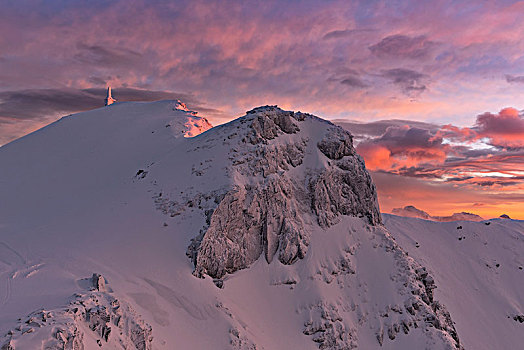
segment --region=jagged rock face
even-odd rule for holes
[[[356,153],[352,145],[352,137],[350,133],[330,123],[308,114],[284,111],[273,105],[250,110],[247,115],[229,125],[231,132],[227,139],[238,139],[229,169],[232,178],[243,178],[246,183],[240,183],[230,189],[219,203],[211,216],[208,227],[188,249],[188,255],[194,258],[196,275],[207,274],[218,279],[226,274],[248,267],[263,254],[269,264],[276,255],[282,264],[291,264],[306,255],[310,237],[310,225],[304,222],[313,216],[321,227],[328,227],[336,223],[339,215],[366,216],[372,225],[381,223],[375,187],[365,167],[363,160]]]
[[[351,156],[355,154],[355,151],[352,144],[352,135],[346,131],[341,128],[331,128],[325,137],[318,143],[318,147],[323,154],[329,158],[334,160],[338,160],[346,156]]]
[[[294,185],[288,180],[284,178],[272,178],[263,186],[252,187],[248,186],[239,188],[226,194],[212,215],[209,227],[205,234],[199,249],[196,262],[196,273],[200,275],[204,273],[220,278],[226,273],[231,273],[239,269],[245,268],[258,259],[263,252],[267,262],[271,262],[278,251],[281,263],[289,264],[304,256],[309,242],[309,237],[299,216],[300,211],[299,204],[294,196]]]
[[[250,141],[253,144],[261,142],[267,143],[267,141],[276,138],[280,132],[291,134],[298,132],[299,130],[298,126],[293,122],[294,112],[284,112],[275,107],[264,107],[256,108],[246,113],[256,115],[251,124]],[[276,111],[278,113],[270,113]]]
[[[323,172],[311,182],[312,204],[313,209],[318,219],[318,224],[323,227],[328,227],[337,222],[338,215],[364,216],[370,221],[368,222],[373,225],[381,223],[381,218],[377,201],[375,186],[368,172],[365,170],[364,163],[361,157],[357,155],[353,155],[342,159],[335,162],[336,167]]]

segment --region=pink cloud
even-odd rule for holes
[[[493,145],[504,147],[524,147],[524,118],[520,115],[519,111],[514,108],[503,108],[498,114],[486,113],[482,114],[477,117],[478,137],[488,137]]]
[[[437,133],[436,137],[446,137],[455,140],[470,142],[484,138],[488,139],[490,144],[497,147],[508,147],[517,148],[524,147],[524,119],[521,113],[515,108],[508,107],[503,109],[497,114],[486,112],[477,116],[476,122],[474,127],[468,127],[460,128],[450,124],[443,126],[441,130]]]

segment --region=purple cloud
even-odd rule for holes
[[[426,86],[429,78],[428,75],[414,71],[414,70],[400,68],[396,68],[382,71],[381,75],[385,78],[389,79],[392,83],[400,87],[405,94],[411,96],[417,96],[428,88]]]
[[[524,83],[524,76],[516,76],[507,74],[506,76],[505,74],[506,81],[509,83]]]
[[[375,55],[382,58],[397,58],[401,59],[405,58],[418,60],[429,58],[435,50],[437,45],[435,42],[428,40],[426,36],[421,36],[411,37],[404,35],[397,34],[397,35],[388,36],[384,38],[376,44],[369,47],[369,50]]]

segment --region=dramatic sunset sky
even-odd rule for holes
[[[512,217],[524,219],[524,48],[524,1],[295,1],[150,1],[0,0],[0,145],[31,132],[66,114],[102,106],[106,86],[111,85],[118,101],[179,99],[216,125],[227,121],[258,105],[276,104],[285,109],[306,111],[340,123],[354,134],[357,149],[364,157],[378,188],[382,212],[389,212],[396,207],[413,205],[434,215],[447,215],[465,210],[489,218],[505,213]]]

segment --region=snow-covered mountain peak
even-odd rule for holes
[[[149,103],[116,103],[101,109],[70,116],[0,149],[0,255],[0,277],[6,287],[0,289],[0,344],[19,350],[37,344],[60,344],[81,342],[86,349],[102,348],[119,349],[133,343],[139,349],[208,348],[256,349],[370,349],[382,346],[389,349],[447,349],[461,346],[449,314],[433,295],[435,285],[430,273],[401,249],[382,225],[375,188],[362,159],[353,148],[351,134],[327,121],[305,113],[285,111],[275,106],[259,107],[226,124],[209,129],[204,120],[186,111],[177,109],[174,100]],[[186,138],[189,122],[208,131]],[[85,290],[85,276],[94,276],[91,281],[96,290]]]
[[[308,249],[312,227],[318,226],[326,228],[336,224],[342,215],[365,217],[372,226],[381,222],[375,188],[362,160],[354,150],[350,133],[326,121],[308,114],[285,111],[275,106],[264,106],[249,111],[246,115],[226,124],[211,130],[188,143],[194,178],[190,183],[199,182],[198,191],[192,191],[192,198],[199,198],[198,207],[205,207],[207,223],[199,235],[195,237],[187,253],[193,259],[196,275],[206,274],[218,278],[249,266],[263,254],[269,264],[275,256],[282,264],[291,264],[304,257]],[[168,179],[177,178],[174,161],[170,159],[151,167],[151,177],[157,186],[162,186],[162,199],[156,198],[163,203],[178,203],[187,199],[188,193],[183,191],[186,199],[180,198],[179,192],[180,182],[176,183],[176,191]],[[228,156],[217,167],[209,156],[209,149]],[[201,198],[215,197],[212,202],[203,204]],[[221,187],[216,177],[223,179]]]

